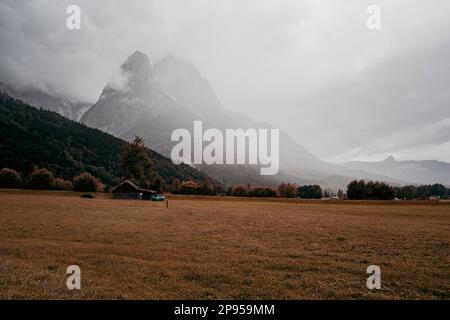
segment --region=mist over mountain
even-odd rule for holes
[[[218,124],[219,117],[214,121],[215,116],[208,117],[199,115],[180,103],[180,101],[187,102],[192,109],[199,111],[193,107],[206,109],[213,95],[206,95],[199,97],[195,93],[191,94],[186,90],[173,90],[177,83],[171,78],[161,78],[170,74],[162,72],[171,68],[169,57],[152,67],[149,58],[141,52],[135,51],[122,65],[118,73],[114,75],[105,87],[98,101],[85,113],[80,121],[87,125],[104,131],[126,140],[130,140],[136,135],[144,138],[148,147],[168,157],[175,143],[171,142],[171,134],[175,129],[182,128],[193,130],[194,120],[204,120],[204,127],[214,127],[213,123]],[[272,178],[261,177],[255,168],[244,166],[221,166],[221,168],[212,168],[208,166],[202,166],[202,170],[208,174],[213,173],[215,177],[225,184],[231,184],[239,182],[249,182],[273,185],[279,181]],[[183,76],[195,81],[195,69],[189,65],[189,72]],[[211,109],[209,115],[215,114],[219,107],[218,100],[215,100],[216,109]],[[165,90],[157,80],[159,79],[168,86],[169,90]],[[200,83],[191,82],[191,87]],[[186,70],[176,69],[182,73]]]
[[[342,164],[348,168],[359,170],[362,170],[376,174],[383,174],[400,180],[409,181],[418,184],[429,184],[440,183],[446,185],[450,185],[450,164],[442,161],[431,160],[413,161],[398,161],[392,156],[391,156],[382,161],[374,162],[353,161]]]
[[[72,120],[80,120],[85,111],[89,109],[91,105],[90,103],[82,102],[73,102],[67,99],[57,96],[52,95],[36,88],[16,88],[6,84],[7,83],[0,82],[0,93],[4,93],[35,107],[41,107],[47,110],[56,112],[65,117]]]
[[[385,0],[379,4],[385,14],[381,30],[369,30],[366,25],[367,9],[371,2],[356,0],[345,1],[345,5],[335,1],[316,2],[307,0],[273,1],[225,1],[219,5],[206,1],[177,1],[161,4],[146,0],[124,1],[75,1],[83,8],[82,29],[67,30],[65,9],[72,2],[51,0],[45,2],[4,0],[0,6],[1,29],[0,80],[11,86],[34,87],[54,96],[95,103],[114,71],[138,48],[152,58],[154,77],[162,86],[183,90],[165,78],[171,60],[162,58],[169,53],[176,57],[189,58],[207,81],[212,85],[221,105],[227,109],[243,113],[258,121],[271,123],[285,131],[304,147],[322,160],[341,163],[358,159],[377,161],[393,154],[404,160],[433,159],[450,162],[450,112],[449,103],[450,63],[450,39],[445,31],[450,29],[450,2],[442,0],[421,1],[415,0],[404,1],[405,5]],[[125,77],[119,77],[110,84],[121,88]],[[187,101],[177,101],[187,108]],[[196,88],[198,83],[192,81],[191,86]]]
[[[152,66],[148,57],[137,50],[122,65],[118,73],[108,83],[103,90],[98,101],[82,116],[81,121],[87,125],[126,139],[130,139],[137,135],[145,138],[147,144],[155,150],[166,155],[170,155],[170,135],[174,129],[184,127],[188,124],[192,125],[193,121],[199,117],[177,102],[163,90],[154,80],[152,76]]]
[[[213,115],[213,111],[220,111],[222,107],[210,83],[205,79],[191,62],[187,60],[183,60],[169,55],[155,63],[153,69],[155,82],[157,82],[165,92],[169,93],[178,102],[197,114],[205,114],[205,116]]]
[[[152,65],[150,59],[143,53],[136,50],[122,65],[120,69],[106,85],[98,101],[83,115],[81,122],[127,140],[131,139],[136,135],[143,137],[150,148],[169,157],[175,143],[170,140],[171,134],[175,129],[182,128],[192,131],[194,120],[202,120],[204,131],[208,128],[227,129],[270,129],[274,127],[269,124],[257,122],[237,112],[228,111],[223,108],[212,87],[191,62],[170,55]],[[256,184],[275,185],[284,179],[300,183],[320,183],[323,187],[341,188],[356,177],[360,178],[375,179],[396,183],[401,182],[385,176],[347,168],[324,162],[297,143],[291,136],[280,130],[280,173],[274,176],[260,176],[259,167],[254,165],[201,165],[197,167],[227,185],[242,182]]]
[[[97,102],[91,106],[87,103],[75,102],[55,94],[51,94],[35,88],[23,88],[0,82],[0,91],[34,106],[57,112],[69,119],[76,120],[125,140],[131,140],[136,135],[143,137],[148,147],[169,158],[171,151],[176,142],[171,141],[171,134],[175,129],[184,128],[193,133],[193,122],[200,119],[203,123],[203,129],[216,128],[223,132],[227,129],[271,129],[275,127],[267,123],[258,122],[243,114],[225,109],[216,95],[212,86],[189,60],[169,55],[152,64],[150,58],[142,52],[136,50],[118,69],[106,84]],[[318,184],[326,188],[344,188],[352,179],[366,179],[384,181],[392,184],[423,183],[436,183],[450,184],[450,164],[438,161],[396,161],[392,157],[380,162],[349,162],[342,165],[324,162],[306,149],[280,128],[280,172],[273,176],[260,176],[260,165],[194,165],[198,169],[222,182],[225,186],[240,183],[274,186],[283,181],[291,181],[300,184]]]

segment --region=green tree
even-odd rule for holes
[[[369,181],[366,185],[366,199],[375,200],[391,200],[395,197],[395,193],[393,188],[387,184],[383,182],[377,182]]]
[[[447,194],[447,188],[441,184],[434,184],[430,187],[432,195],[437,196],[441,198],[444,198]]]
[[[417,187],[416,187],[412,185],[406,185],[404,186],[395,188],[395,193],[397,198],[402,199],[410,200],[415,199],[418,197],[418,192]]]
[[[321,199],[323,195],[321,187],[318,185],[305,185],[297,188],[297,193],[298,197],[305,199]]]
[[[364,180],[355,180],[351,182],[350,182],[347,187],[347,195],[348,199],[353,200],[361,200],[366,199],[367,195],[367,189],[366,184]]]

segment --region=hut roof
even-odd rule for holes
[[[129,185],[130,187],[136,191],[141,192],[143,192],[157,194],[157,191],[152,190],[148,189],[145,189],[138,186],[131,181],[129,180],[124,180],[112,189],[112,191],[113,193],[116,189],[125,184]]]

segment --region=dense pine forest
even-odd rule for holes
[[[87,172],[102,180],[106,184],[110,184],[124,175],[117,162],[121,150],[126,142],[101,131],[67,119],[54,112],[32,107],[5,94],[0,94],[0,168],[10,168],[18,171],[25,175],[29,175],[35,168],[45,168],[51,171],[54,176],[69,180],[83,172]],[[154,168],[168,186],[175,177],[181,181],[194,180],[202,181],[207,178],[205,174],[187,165],[176,165],[169,159],[151,150],[147,150],[153,162]]]

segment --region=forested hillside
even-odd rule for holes
[[[88,172],[99,178],[105,183],[110,184],[115,177],[121,177],[122,173],[117,163],[118,156],[125,142],[101,131],[67,119],[54,112],[34,108],[5,94],[0,94],[0,168],[6,167],[14,169],[27,175],[35,168],[48,168],[55,176],[70,180],[75,176],[83,172]],[[155,169],[168,185],[175,178],[182,180],[204,180],[208,176],[187,165],[176,165],[169,159],[149,149],[150,156],[153,161]]]

